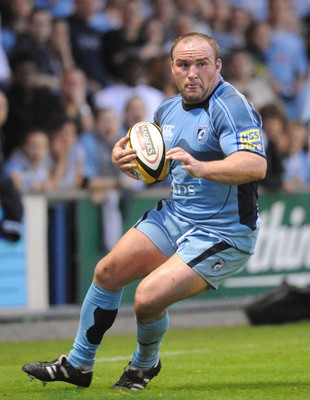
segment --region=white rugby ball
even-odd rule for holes
[[[143,121],[137,123],[127,131],[127,135],[129,139],[127,146],[136,150],[137,158],[134,160],[137,166],[130,170],[137,178],[146,183],[152,183],[162,181],[168,176],[170,169],[170,163],[165,157],[166,150],[160,127],[153,123]]]

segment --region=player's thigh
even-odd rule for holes
[[[135,310],[138,320],[145,320],[147,315],[150,319],[170,305],[175,303],[183,299],[197,295],[209,289],[209,284],[198,274],[189,267],[179,256],[175,254],[159,267],[147,276],[139,285],[136,292],[135,301]]]
[[[131,228],[119,241],[109,253],[99,261],[96,267],[94,281],[107,290],[117,290],[123,286],[137,279],[144,277],[168,259],[154,244],[149,238],[135,228]]]

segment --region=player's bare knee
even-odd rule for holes
[[[155,299],[148,292],[138,288],[135,295],[134,306],[135,314],[138,321],[143,322],[150,322],[154,320],[160,312],[158,305]]]
[[[117,276],[117,274],[115,274],[115,269],[114,269],[112,264],[110,263],[105,262],[104,259],[98,262],[95,269],[94,274],[94,282],[98,285],[102,287],[107,290],[113,291],[117,291],[121,286],[118,281]]]

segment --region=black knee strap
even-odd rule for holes
[[[119,309],[113,310],[105,310],[98,307],[94,310],[94,325],[89,328],[86,333],[87,338],[90,343],[96,345],[100,344],[104,334],[113,324],[117,315]]]

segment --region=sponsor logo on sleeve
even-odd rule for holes
[[[237,136],[238,150],[247,150],[257,152],[261,154],[265,153],[264,152],[263,142],[262,139],[262,135],[259,129],[255,128],[253,128],[245,131],[241,131],[237,132]]]

